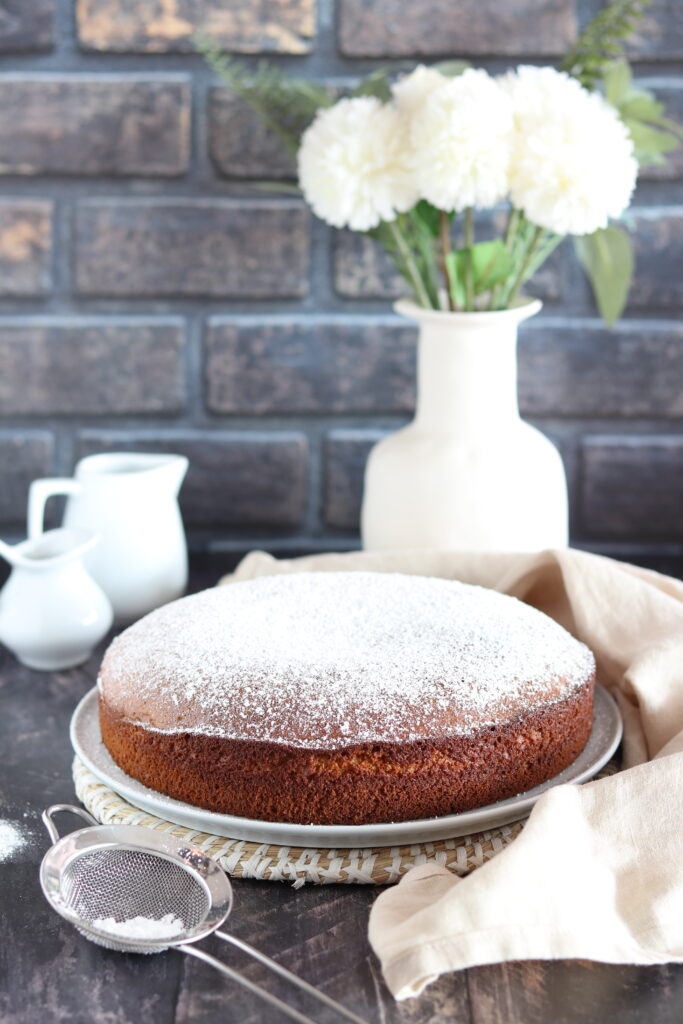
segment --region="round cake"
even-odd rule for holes
[[[117,637],[106,652],[99,680],[101,737],[114,760],[128,774],[158,792],[213,811],[262,820],[324,824],[395,822],[460,812],[523,792],[558,774],[579,755],[591,731],[595,664],[590,650],[540,611],[494,591],[441,579],[385,573],[288,573],[231,584],[176,601],[151,613]]]

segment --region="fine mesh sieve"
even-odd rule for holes
[[[243,941],[219,929],[232,909],[232,886],[222,868],[201,850],[164,833],[137,826],[100,826],[89,813],[73,805],[53,805],[42,814],[53,844],[41,863],[40,879],[43,892],[54,909],[93,942],[123,952],[156,953],[172,947],[204,961],[302,1024],[316,1024],[312,1020],[201,949],[196,948],[193,943],[213,933],[254,958],[356,1024],[365,1024],[364,1020]],[[92,825],[61,838],[51,817],[59,811],[70,811]]]
[[[178,922],[179,931],[185,936],[205,921],[210,908],[210,897],[200,881],[178,864],[138,849],[122,848],[109,848],[79,854],[65,867],[62,878],[61,893],[64,904],[82,921],[81,930],[95,927],[96,931],[105,934],[107,926],[93,922],[111,921],[111,944],[114,948],[124,929],[116,928],[116,923],[142,919],[156,921],[171,917]],[[146,953],[154,950],[140,949]],[[169,929],[158,929],[163,933]]]

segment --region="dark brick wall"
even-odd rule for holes
[[[68,473],[81,454],[123,448],[182,451],[193,462],[182,497],[192,545],[237,551],[256,543],[281,552],[355,545],[364,464],[370,444],[408,418],[414,399],[414,332],[389,309],[402,286],[384,256],[362,237],[327,230],[295,197],[261,188],[259,181],[293,179],[293,162],[243,105],[218,85],[191,49],[195,29],[211,34],[232,52],[268,56],[292,71],[344,84],[379,66],[418,57],[470,56],[496,72],[521,59],[545,60],[562,51],[601,0],[262,0],[0,0],[0,533],[20,535],[28,482],[37,475]],[[553,437],[564,456],[570,483],[574,542],[677,571],[683,560],[683,148],[661,169],[650,170],[639,187],[630,222],[638,258],[637,278],[625,319],[610,332],[600,324],[570,246],[562,245],[535,283],[545,311],[523,331],[520,349],[520,401],[525,414]],[[632,51],[637,73],[683,121],[683,2],[653,0]]]

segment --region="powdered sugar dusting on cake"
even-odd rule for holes
[[[409,741],[461,734],[513,719],[532,709],[564,698],[589,680],[595,667],[592,653],[549,617],[514,599],[489,590],[440,579],[394,574],[356,572],[285,574],[232,584],[177,601],[148,615],[119,636],[107,650],[99,683],[107,704],[132,722],[167,733],[193,733],[242,740],[268,741],[312,749],[337,749],[361,743]]]

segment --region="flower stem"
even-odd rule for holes
[[[433,308],[429,295],[420,274],[413,255],[395,219],[388,224],[408,274],[409,280],[420,305],[426,308]]]
[[[510,211],[507,222],[503,241],[507,248],[510,248],[520,220],[521,212],[518,208],[513,207]]]
[[[448,214],[444,211],[439,211],[439,229],[440,251],[440,265],[445,285],[449,312],[455,310],[455,304],[451,293],[450,280],[447,263],[447,258],[451,251],[450,224],[450,220]]]
[[[518,208],[512,207],[509,212],[503,239],[504,244],[510,253],[514,247],[515,236],[521,219],[521,212]],[[495,310],[499,308],[501,295],[504,291],[504,284],[500,283],[492,288],[489,304],[489,310]]]
[[[516,298],[520,288],[525,281],[529,270],[533,263],[534,258],[543,240],[545,229],[541,227],[536,227],[530,243],[511,286],[505,297],[505,305],[507,309]]]
[[[474,300],[473,262],[471,250],[474,243],[474,232],[473,211],[472,207],[467,207],[464,212],[464,244],[466,249],[465,274],[465,292],[466,296],[465,309],[469,311],[473,309]]]

